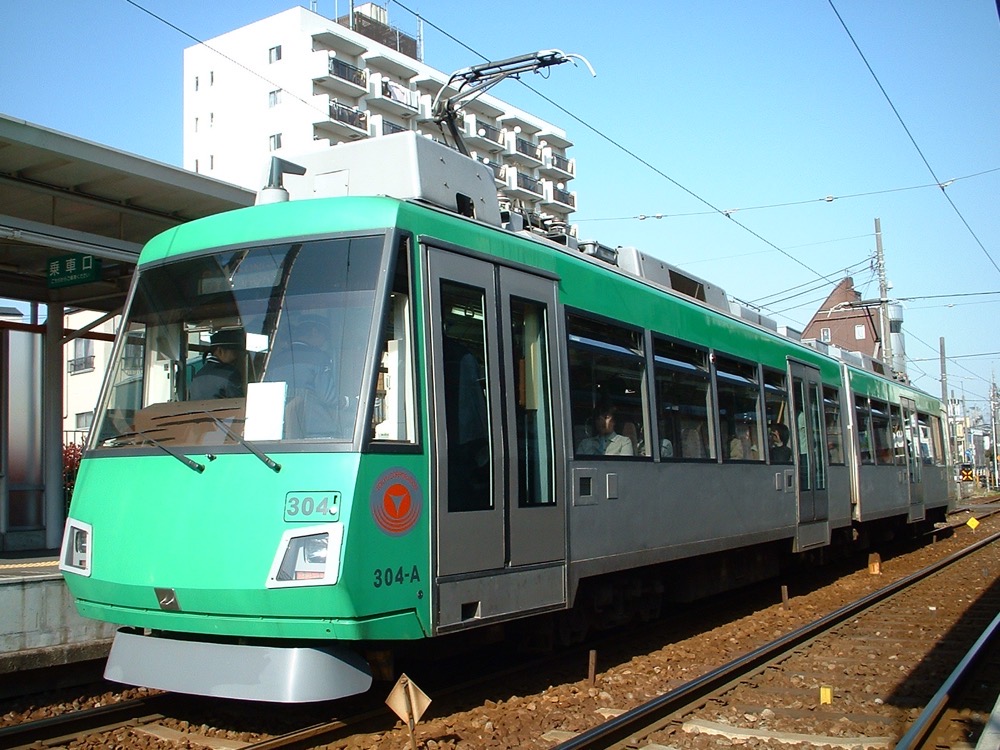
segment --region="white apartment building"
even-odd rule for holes
[[[184,168],[254,190],[263,187],[271,155],[292,159],[295,155],[357,139],[389,137],[400,131],[415,131],[443,141],[440,129],[430,116],[433,100],[450,76],[418,61],[418,40],[388,25],[385,9],[370,3],[335,21],[298,6],[184,50]],[[576,207],[576,194],[566,187],[576,174],[575,161],[566,155],[572,144],[561,129],[486,94],[464,105],[458,122],[471,155],[492,167],[500,196],[544,218],[565,223]]]

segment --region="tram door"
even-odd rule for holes
[[[798,518],[800,529],[799,546],[803,548],[828,541],[828,491],[827,480],[828,460],[825,436],[825,422],[823,410],[822,383],[817,369],[803,363],[790,362],[792,411],[794,416],[795,458],[798,479],[797,486]],[[816,535],[802,534],[802,526],[814,528]]]
[[[922,477],[922,458],[920,452],[920,440],[918,416],[915,403],[912,399],[902,398],[901,403],[903,414],[903,433],[902,437],[905,442],[909,496],[909,507],[908,520],[912,522],[925,519],[924,496]]]
[[[439,624],[460,626],[465,621],[557,606],[565,603],[565,504],[556,489],[561,486],[561,401],[556,374],[556,281],[436,248],[428,248],[429,326],[431,352],[436,489],[435,496],[436,571],[439,584]]]

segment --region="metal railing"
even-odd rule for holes
[[[484,122],[476,121],[476,135],[491,141],[500,145],[502,145],[502,130]]]
[[[363,88],[367,86],[367,72],[364,70],[336,58],[329,59],[329,73],[335,77],[342,79]]]
[[[367,130],[367,112],[334,101],[330,103],[330,117],[335,120],[344,123],[361,130]]]
[[[518,172],[517,175],[517,186],[523,189],[540,195],[542,191],[541,191],[538,180],[522,173]]]
[[[572,173],[571,164],[568,158],[561,155],[553,153],[551,156],[552,158],[552,165],[553,167],[568,173]]]
[[[553,196],[554,200],[563,204],[571,206],[575,208],[575,196],[568,191],[554,187],[553,188]]]
[[[389,135],[402,132],[408,132],[409,129],[388,120],[382,119],[382,135]]]
[[[85,356],[74,358],[68,360],[68,373],[72,374],[94,370],[95,363],[95,355],[88,355]]]
[[[524,155],[537,159],[539,150],[537,145],[520,137],[515,137],[515,145],[516,151]]]

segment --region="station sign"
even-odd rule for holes
[[[47,282],[48,288],[58,288],[88,283],[100,280],[101,276],[101,260],[91,255],[81,254],[71,254],[62,256],[52,257],[47,260]]]

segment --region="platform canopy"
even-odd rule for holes
[[[252,191],[0,114],[0,297],[25,301],[111,311],[122,305],[141,246],[155,234],[186,221],[253,204],[254,195]]]

